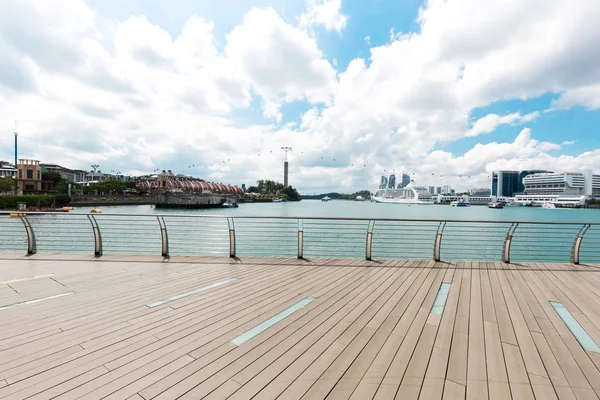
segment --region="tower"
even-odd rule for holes
[[[293,150],[292,149],[291,147],[283,147],[280,149],[284,150],[285,154],[284,165],[284,187],[288,187],[288,152]]]
[[[17,168],[17,160],[18,162],[17,156],[18,138],[17,127],[17,123],[15,120],[15,124],[14,139],[15,137],[14,146],[14,168]]]

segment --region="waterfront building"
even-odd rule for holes
[[[520,191],[521,182],[520,181],[520,171],[510,171],[505,170],[501,171],[494,171],[492,174],[492,186],[491,188],[492,196],[503,197],[514,197],[514,195]]]
[[[442,194],[450,194],[451,192],[450,186],[446,185],[442,187]]]
[[[548,173],[535,173],[527,175],[523,178],[524,192],[520,193],[515,196],[515,202],[522,204],[527,204],[538,205],[546,203],[550,203],[560,207],[577,207],[585,204],[586,199],[594,197],[600,197],[600,175],[594,175],[590,169],[580,172]]]
[[[523,180],[524,188],[524,194],[529,195],[558,195],[562,194],[575,195],[582,195],[588,197],[595,197],[600,196],[600,175],[593,175],[592,170],[587,170],[582,173],[578,172],[552,173],[539,173],[528,175]]]
[[[519,189],[518,193],[522,193],[525,191],[525,187],[523,181],[525,177],[534,174],[548,173],[552,173],[552,171],[542,170],[524,170],[526,171],[521,171],[519,175],[519,184],[520,182]]]
[[[38,160],[23,159],[19,159],[17,166],[17,180],[16,178],[18,194],[22,194],[28,192],[38,192],[42,191],[41,168],[40,164]]]
[[[17,169],[12,167],[4,166],[6,167],[0,167],[0,178],[9,177],[16,178],[17,176]]]
[[[435,190],[435,194],[442,194],[442,188],[440,187],[436,187]]]
[[[73,176],[74,174],[73,181],[74,182],[78,182],[85,183],[86,181],[86,175],[89,173],[85,170],[73,170]]]
[[[391,174],[389,177],[388,184],[388,188],[391,189],[395,189],[396,187],[396,178],[395,174]]]
[[[482,196],[480,197],[487,196],[491,196],[491,190],[488,188],[474,188],[469,190],[469,195],[472,196]]]
[[[47,164],[44,163],[40,164],[42,173],[46,172],[59,174],[62,178],[68,181],[75,182],[75,175],[73,170],[61,166],[56,164]]]
[[[102,173],[99,169],[98,171],[91,171],[85,175],[85,182],[98,182],[103,181],[109,179],[106,174]]]
[[[428,190],[431,194],[435,194],[435,188],[434,186],[430,186],[429,185]]]

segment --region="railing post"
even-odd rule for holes
[[[517,223],[512,223],[511,226],[508,231],[504,243],[503,248],[502,261],[505,263],[510,263],[510,255],[511,245],[514,233],[516,230],[519,224]]]
[[[234,258],[236,254],[236,245],[235,232],[235,228],[233,218],[228,218],[229,233],[230,251],[230,258]]]
[[[443,234],[443,231],[446,225],[446,221],[441,221],[438,227],[438,229],[436,235],[434,244],[433,259],[435,262],[439,262],[441,259],[441,246]]]
[[[571,263],[575,264],[579,264],[580,262],[580,249],[582,241],[584,236],[587,231],[591,226],[590,224],[584,224],[578,233],[574,241],[571,252]]]
[[[102,240],[100,230],[96,220],[94,216],[93,215],[89,215],[87,216],[91,223],[93,229],[95,245],[94,250],[94,257],[98,257],[102,256],[103,251],[102,246]]]
[[[35,254],[37,250],[35,235],[33,230],[28,220],[27,219],[26,214],[22,214],[21,213],[20,218],[25,227],[26,232],[28,241],[28,245],[27,254],[30,255]]]
[[[161,216],[157,216],[161,232],[162,252],[161,252],[163,257],[168,257],[169,255],[169,248],[168,235],[166,225],[163,217]]]
[[[373,236],[373,232],[375,221],[369,221],[369,223],[366,238],[366,248],[365,257],[367,261],[371,261],[372,259],[372,248]]]
[[[298,222],[298,259],[303,259],[303,223],[302,219],[299,219]]]

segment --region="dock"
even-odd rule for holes
[[[600,266],[542,263],[461,262],[341,259],[254,258],[104,255],[100,259],[87,255],[41,253],[32,255],[0,253],[0,399],[287,399],[596,399],[600,397],[600,354],[592,346],[600,343]]]

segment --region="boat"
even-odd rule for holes
[[[463,199],[456,201],[452,201],[450,205],[454,207],[470,207],[470,203],[466,201]]]
[[[549,209],[554,209],[557,207],[552,203],[547,202],[542,204],[542,208]]]
[[[278,199],[273,199],[272,202],[274,202],[278,203],[284,201],[282,199],[276,198]]]
[[[326,202],[330,201],[331,200],[332,200],[330,197],[326,196],[325,197],[321,199],[321,201]]]
[[[416,186],[412,180],[408,185],[400,189],[378,189],[371,200],[380,203],[388,203],[411,204],[427,205],[434,204],[433,197],[426,187]]]
[[[355,201],[366,201],[366,199],[359,195],[355,198]]]
[[[89,212],[92,213],[102,213],[102,211],[100,209],[96,208],[93,209]]]
[[[504,207],[504,205],[502,203],[498,202],[492,202],[487,204],[488,208],[499,209],[503,209]]]
[[[238,208],[238,204],[229,200],[228,200],[222,204],[221,207],[224,208]]]

